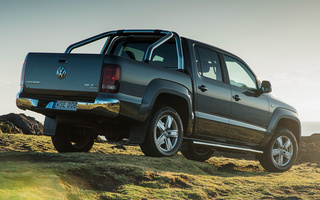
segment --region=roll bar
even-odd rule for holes
[[[111,31],[103,33],[100,34],[86,39],[78,42],[71,45],[66,49],[65,53],[71,53],[71,51],[75,49],[88,44],[104,38],[109,37],[106,41],[104,46],[101,52],[101,54],[105,52],[111,41],[115,36],[136,35],[148,35],[152,34],[159,35],[165,35],[148,47],[143,61],[147,63],[149,63],[151,59],[153,51],[158,47],[173,37],[175,38],[176,48],[177,48],[178,64],[178,69],[180,70],[184,70],[184,64],[182,47],[181,40],[180,36],[176,33],[171,31],[161,30],[118,30],[116,31]]]

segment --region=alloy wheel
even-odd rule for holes
[[[178,127],[177,123],[174,118],[170,115],[163,115],[158,121],[154,131],[156,132],[156,143],[159,149],[164,152],[168,152],[175,148],[177,144],[178,138]]]
[[[289,137],[285,136],[280,136],[274,141],[272,151],[271,157],[272,155],[272,160],[277,166],[282,167],[286,166],[291,160],[293,156],[294,148],[293,144]]]

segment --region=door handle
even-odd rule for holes
[[[202,86],[198,86],[198,90],[199,89],[203,92],[207,91],[208,89],[204,86],[206,85],[200,85]]]
[[[235,101],[240,101],[241,99],[239,95],[234,95],[233,98]]]

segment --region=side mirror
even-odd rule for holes
[[[268,81],[262,81],[261,88],[261,92],[264,93],[270,93],[272,90],[271,83]]]

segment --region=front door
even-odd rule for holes
[[[230,116],[230,125],[229,136],[233,139],[244,142],[249,143],[257,144],[261,142],[264,137],[266,131],[268,119],[268,111],[269,105],[267,97],[263,94],[258,91],[257,82],[255,75],[251,72],[249,68],[239,61],[234,58],[224,55],[223,58],[224,58],[230,81],[230,85],[232,98]]]

